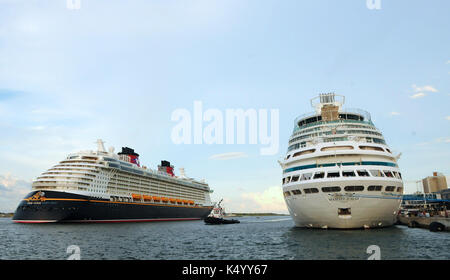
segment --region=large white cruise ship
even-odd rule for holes
[[[205,182],[186,177],[182,168],[179,176],[175,176],[172,165],[167,161],[162,161],[157,170],[153,170],[144,166],[140,166],[139,155],[131,148],[123,147],[121,152],[115,155],[113,147],[106,151],[101,140],[97,140],[98,146],[97,151],[83,151],[69,155],[63,160],[48,170],[44,172],[33,182],[31,191],[20,203],[12,220],[19,223],[76,222],[132,222],[182,220],[191,220],[204,218],[212,211],[213,205],[210,199],[211,190]]]
[[[372,228],[389,226],[395,224],[397,212],[400,206],[403,189],[402,177],[397,164],[398,156],[393,155],[380,132],[374,125],[368,112],[357,109],[343,109],[345,97],[329,93],[311,99],[311,105],[315,108],[315,112],[301,116],[296,119],[293,133],[289,140],[288,154],[280,162],[283,172],[282,186],[285,200],[291,216],[298,227],[322,228]]]

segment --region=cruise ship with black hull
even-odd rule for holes
[[[211,190],[205,182],[186,177],[183,168],[180,168],[180,176],[175,176],[172,165],[167,161],[162,161],[157,170],[153,170],[139,164],[139,155],[134,150],[127,147],[122,148],[122,152],[115,154],[113,147],[106,152],[103,145],[103,141],[98,140],[98,151],[85,151],[68,155],[66,159],[45,172],[32,183],[32,190],[19,204],[13,218],[14,222],[23,223],[82,222],[139,222],[162,221],[196,220],[203,219],[211,212],[213,205],[210,199]]]

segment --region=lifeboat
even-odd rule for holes
[[[174,198],[169,198],[169,200],[171,203],[175,203],[178,201]]]
[[[181,199],[176,199],[176,202],[179,204],[183,203],[183,200]]]
[[[162,202],[166,202],[165,203],[169,202],[169,198],[165,197],[161,197]]]
[[[192,200],[188,200],[188,202],[190,205],[194,205],[194,201]]]
[[[153,200],[158,202],[161,201],[161,197],[155,196],[151,197],[153,198]]]
[[[185,204],[188,204],[189,202],[189,201],[184,199],[181,201]]]
[[[152,200],[152,196],[144,195],[143,196],[144,201],[151,201]]]
[[[132,198],[135,200],[141,200],[141,197],[143,197],[139,194],[132,194]]]

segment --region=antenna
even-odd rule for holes
[[[320,103],[324,104],[327,103],[334,103],[335,101],[335,94],[333,93],[327,93],[325,94],[321,94],[319,95],[320,99]]]
[[[317,113],[321,111],[322,107],[329,105],[336,106],[340,109],[343,105],[345,102],[345,97],[341,95],[338,95],[333,92],[329,93],[322,93],[318,96],[310,100],[311,104],[312,107],[316,109]],[[320,102],[317,102],[317,98],[318,100]]]
[[[183,178],[187,178],[185,172],[185,168],[179,168],[180,173],[180,177]]]
[[[106,152],[105,149],[104,145],[103,145],[104,143],[105,142],[100,139],[98,139],[96,143],[97,143],[97,148],[98,152]]]

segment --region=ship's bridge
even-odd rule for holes
[[[313,141],[331,142],[344,141],[348,141],[354,138],[366,142],[371,143],[386,144],[381,132],[376,128],[372,122],[371,117],[369,112],[360,109],[350,108],[343,108],[345,97],[336,95],[333,93],[322,94],[315,98],[311,99],[311,105],[315,108],[315,112],[308,113],[300,116],[295,119],[294,129],[289,141],[288,152],[296,149],[310,145],[314,145]],[[316,102],[318,98],[321,102]]]
[[[348,108],[346,109],[339,109],[337,112],[336,118],[330,118],[325,116],[321,113],[313,112],[308,113],[300,116],[295,119],[294,133],[302,129],[317,125],[323,124],[336,123],[361,123],[371,125],[373,125],[370,114],[369,112],[360,109],[352,108]]]
[[[366,123],[372,125],[371,117],[368,112],[360,109],[348,108],[350,109],[342,109],[345,102],[345,97],[343,96],[332,93],[327,93],[325,94],[321,94],[317,97],[311,99],[311,106],[315,108],[315,112],[311,112],[300,116],[295,119],[294,133],[297,131],[308,127],[325,123],[352,123],[350,122]]]

